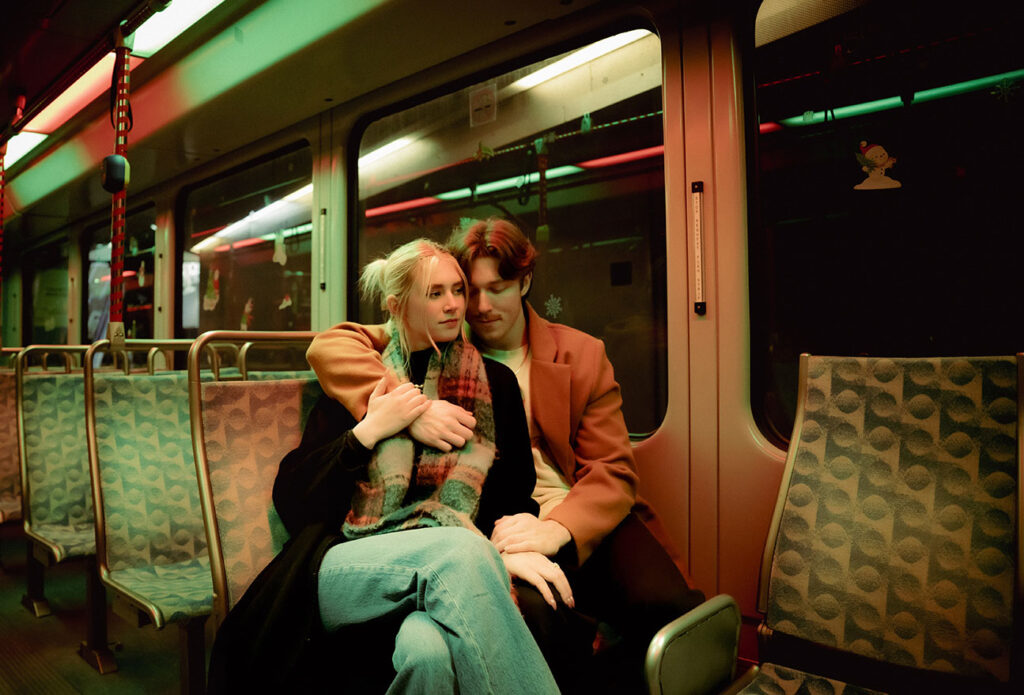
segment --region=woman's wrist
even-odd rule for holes
[[[366,417],[352,428],[352,433],[360,443],[367,449],[373,449],[379,440],[379,436],[376,432],[371,423],[368,423]]]

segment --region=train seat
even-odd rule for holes
[[[762,565],[758,608],[765,618],[759,628],[761,670],[742,692],[855,692],[841,682],[828,685],[812,673],[889,692],[1018,692],[1021,676],[1020,610],[1024,604],[1018,553],[1022,540],[1019,518],[1021,442],[1017,430],[1023,416],[1018,392],[1024,357],[897,359],[802,356],[798,411]],[[649,661],[667,658],[665,644],[678,644],[673,660],[694,662],[682,627],[669,625],[649,653]]]
[[[311,332],[251,333],[220,330],[199,336],[189,356],[189,383],[194,452],[209,549],[214,589],[213,620],[219,625],[259,572],[271,561],[288,537],[272,505],[272,488],[280,460],[300,442],[305,419],[322,392],[312,371],[250,371],[244,367],[251,344],[306,346],[316,334]],[[242,344],[242,379],[205,381],[199,378],[198,357],[206,343],[219,340],[233,340]]]
[[[156,630],[175,623],[180,630],[182,692],[201,692],[205,681],[205,622],[211,611],[213,591],[191,444],[188,399],[188,380],[186,371],[154,371],[154,359],[142,373],[94,369],[95,356],[110,350],[109,341],[94,342],[85,358],[87,436],[95,516],[97,561],[101,580],[112,593],[115,612],[137,626],[152,624]],[[129,341],[126,352],[160,350],[166,353],[190,348],[192,340]]]
[[[0,369],[0,524],[22,519],[22,504],[20,458],[18,447],[17,408],[17,375],[13,369]]]
[[[26,591],[21,603],[37,617],[48,616],[51,611],[44,590],[45,567],[73,559],[84,560],[86,567],[87,636],[77,652],[94,668],[103,674],[116,670],[116,662],[107,642],[107,620],[105,595],[96,566],[94,517],[86,445],[84,376],[77,364],[89,346],[40,346],[28,346],[19,353],[16,362],[18,395],[19,449],[21,462],[24,527],[28,543],[26,571]],[[50,357],[61,357],[64,363],[63,370],[46,369]],[[32,366],[34,360],[42,361],[43,369]]]
[[[321,392],[316,377],[309,373],[304,378],[268,380],[266,374],[258,375],[257,380],[203,383],[198,409],[202,424],[202,434],[195,443],[201,483],[208,487],[208,500],[204,504],[208,527],[214,535],[209,542],[214,565],[215,609],[218,622],[222,621],[256,576],[273,558],[287,539],[286,531],[275,513],[271,497],[273,485],[281,459],[299,444],[305,419]]]

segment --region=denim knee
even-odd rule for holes
[[[447,566],[461,574],[471,572],[500,579],[506,590],[510,588],[509,579],[500,555],[488,539],[479,534],[464,528],[445,528],[447,533],[441,551],[434,561],[437,566]]]
[[[451,651],[441,628],[422,611],[413,611],[403,621],[396,636],[392,662],[397,676],[387,693],[424,694],[456,693],[456,679]]]
[[[413,611],[403,621],[395,638],[394,664],[396,671],[403,668],[451,670],[452,659],[450,650],[441,629],[424,611]]]

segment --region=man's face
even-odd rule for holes
[[[521,298],[529,288],[530,276],[521,281],[517,279],[505,280],[499,275],[497,258],[478,258],[471,263],[469,277],[470,284],[468,308],[466,317],[475,335],[486,346],[494,349],[507,350],[518,348],[524,343],[525,319]]]

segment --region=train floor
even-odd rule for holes
[[[108,638],[111,642],[118,667],[115,672],[101,675],[77,655],[77,646],[86,636],[85,565],[81,562],[68,562],[46,569],[45,590],[52,614],[38,619],[22,606],[21,599],[25,591],[25,541],[19,524],[5,524],[0,527],[0,691],[0,695],[60,695],[77,693],[102,695],[172,695],[180,692],[179,663],[179,630],[174,624],[157,631],[152,626],[136,627],[108,610]],[[213,640],[207,629],[207,653]]]

